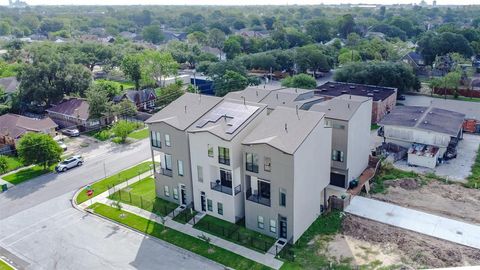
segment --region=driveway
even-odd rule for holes
[[[108,144],[96,144],[95,149],[82,153],[85,157],[85,165],[60,174],[48,174],[18,185],[0,195],[0,257],[5,257],[14,262],[18,269],[212,269],[222,269],[217,264],[158,240],[147,237],[94,216],[88,215],[73,208],[70,201],[75,191],[93,181],[103,178],[105,174],[110,175],[147,159],[150,155],[149,140],[144,140],[125,146],[115,146]]]
[[[466,178],[471,174],[471,168],[475,161],[480,143],[480,135],[464,134],[464,138],[458,143],[457,150],[457,158],[449,160],[442,164],[440,164],[434,169],[422,167],[416,167],[408,166],[406,160],[402,160],[394,163],[394,166],[399,169],[408,171],[412,171],[423,174],[430,173],[434,173],[439,176],[446,178],[449,180],[461,182],[466,182]]]
[[[442,217],[402,207],[396,205],[362,197],[357,196],[352,199],[350,204],[345,211],[351,214],[379,222],[401,228],[449,241],[478,249],[480,249],[480,226],[478,226],[463,222]]]

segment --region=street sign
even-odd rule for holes
[[[87,185],[87,187],[86,185],[84,189],[87,190],[87,191],[92,189],[93,188],[89,185]]]
[[[93,189],[90,189],[86,191],[87,196],[90,197],[92,196],[94,192]]]

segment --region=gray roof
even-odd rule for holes
[[[87,101],[79,98],[71,98],[62,102],[46,110],[49,113],[57,114],[66,115],[83,120],[88,120],[90,116],[89,115],[89,105]]]
[[[54,129],[58,127],[58,125],[48,117],[41,119],[32,118],[20,115],[8,113],[0,116],[0,134],[9,136],[16,139],[28,131],[37,132],[41,132],[45,130]]]
[[[264,88],[251,87],[247,87],[246,89],[239,91],[230,92],[224,97],[233,99],[242,100],[243,100],[244,97],[246,101],[251,102],[259,102],[267,96],[273,90],[262,89]]]
[[[19,83],[16,78],[17,77],[6,77],[4,78],[0,78],[0,86],[4,89],[6,93],[12,93],[16,91],[18,87]]]
[[[282,106],[294,108],[298,106],[298,108],[302,108],[304,106],[309,106],[315,103],[320,102],[324,99],[322,97],[318,97],[314,95],[314,90],[301,89],[293,88],[282,88],[284,89],[275,90],[271,91],[266,97],[261,100],[261,103],[267,104],[269,109],[274,109],[278,106]]]
[[[383,126],[386,125],[390,125],[407,127],[436,132],[446,134],[452,136],[457,136],[462,127],[465,118],[465,114],[433,107],[409,106],[397,106],[392,112],[384,117],[379,124]]]
[[[148,124],[164,122],[165,123],[180,130],[185,130],[222,100],[222,99],[218,97],[189,93],[185,93],[160,111],[155,114],[145,122]]]
[[[313,111],[324,112],[327,118],[329,118],[346,121],[350,120],[358,109],[363,103],[367,102],[372,99],[368,97],[349,95],[344,95],[333,98],[327,101],[315,104],[309,109]]]
[[[298,148],[320,122],[325,115],[324,113],[312,111],[296,110],[296,109],[279,106],[268,116],[241,142],[246,145],[262,144],[266,144],[288,154],[294,154]]]
[[[220,138],[228,141],[232,140],[235,136],[266,108],[267,105],[255,103],[231,99],[225,99],[220,103],[218,104],[202,117],[187,130],[192,133],[201,132],[208,132]]]

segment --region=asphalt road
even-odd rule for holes
[[[182,250],[158,240],[147,237],[94,216],[85,214],[73,208],[70,201],[75,191],[91,182],[105,177],[104,162],[107,176],[150,158],[148,139],[128,146],[112,146],[108,144],[100,144],[94,149],[84,154],[85,162],[83,166],[61,174],[49,174],[19,185],[0,195],[0,257],[10,260],[20,269],[224,269],[221,267],[203,258]]]

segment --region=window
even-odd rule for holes
[[[230,165],[230,162],[229,149],[224,147],[218,147],[218,160],[220,164]]]
[[[172,168],[172,156],[168,154],[165,154],[165,158],[164,156],[165,162],[165,168],[166,170],[170,170],[171,172]]]
[[[164,195],[167,197],[171,196],[170,195],[169,191],[169,187],[168,186],[164,186]]]
[[[258,173],[258,158],[256,154],[250,153],[246,153],[246,170],[251,172]]]
[[[169,134],[165,134],[165,145],[167,146],[171,146],[170,135]]]
[[[208,199],[207,200],[207,210],[209,211],[213,211],[212,202],[212,200]]]
[[[276,231],[277,228],[276,227],[276,220],[271,219],[270,222],[270,232],[275,233],[276,233],[277,229]]]
[[[223,204],[218,202],[217,205],[217,211],[219,215],[223,215]]]
[[[264,170],[268,172],[272,171],[271,170],[271,158],[269,157],[265,157],[264,160]]]
[[[282,188],[280,189],[279,200],[279,205],[283,207],[286,207],[286,190]]]
[[[342,151],[336,150],[332,150],[332,160],[334,161],[343,162],[344,160],[344,153]]]
[[[154,147],[162,148],[161,147],[160,133],[155,131],[151,131],[150,134],[151,134],[150,138],[151,136],[151,145]]]
[[[209,145],[208,146],[208,157],[212,157],[213,159],[214,155],[214,151],[213,146]]]
[[[177,160],[178,170],[178,174],[179,176],[183,176],[184,174],[184,170],[183,161],[181,160]]]
[[[179,196],[178,195],[178,188],[174,188],[173,191],[173,198],[176,200],[178,200]]]
[[[264,229],[264,220],[263,216],[258,216],[257,219],[257,224],[258,228],[263,229]]]
[[[203,167],[199,166],[197,166],[197,172],[198,182],[202,182],[203,184]]]
[[[344,130],[345,129],[345,125],[340,124],[336,123],[333,123],[333,128],[336,129],[340,129]]]
[[[332,128],[332,121],[327,119],[325,121],[325,128]]]
[[[225,187],[229,187],[232,188],[232,175],[231,171],[223,169],[220,169],[220,181],[221,185]]]

